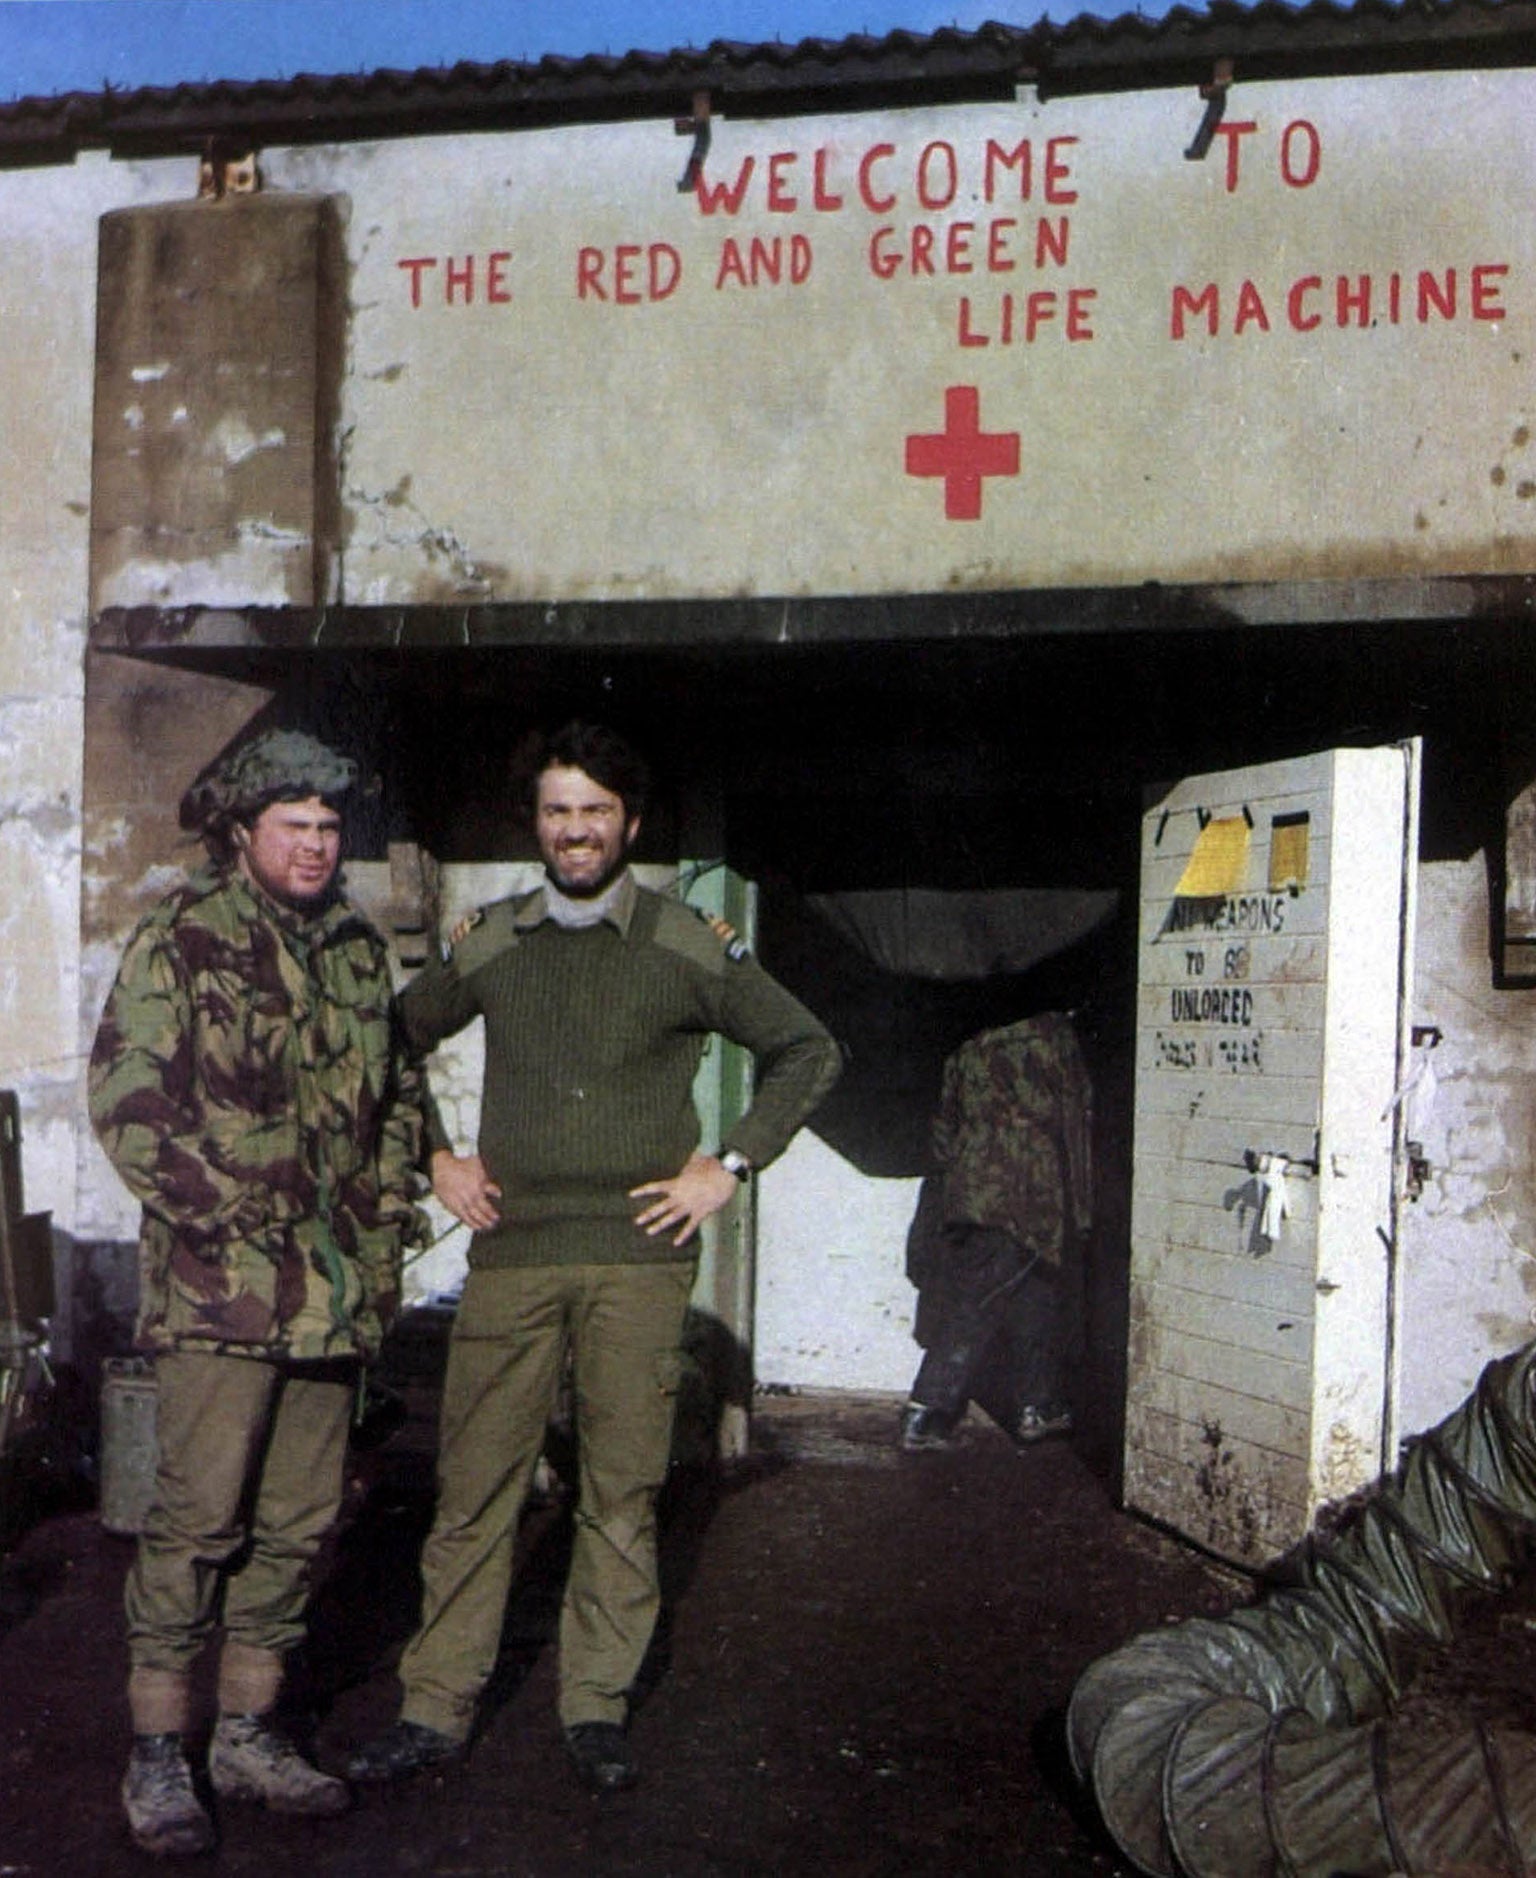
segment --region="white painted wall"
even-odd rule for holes
[[[0,273],[0,437],[3,441],[4,495],[0,503],[0,1083],[20,1097],[25,1203],[29,1211],[49,1211],[60,1229],[74,1229],[82,1086],[80,908],[84,684],[92,417],[97,216],[137,188],[140,171],[92,155],[70,167],[7,171],[2,184],[6,263]]]
[[[713,191],[741,186],[737,206],[678,191],[679,146],[668,118],[269,152],[273,185],[349,199],[353,311],[345,405],[346,597],[355,603],[773,595],[1524,570],[1536,563],[1529,480],[1532,226],[1534,78],[1514,70],[1252,81],[1207,162],[1186,161],[1194,104],[1183,88],[1057,96],[779,120],[716,113],[705,177]],[[1240,412],[1243,449],[1209,450],[1210,410]],[[939,472],[983,441],[978,497]],[[688,477],[656,474],[660,436]],[[571,488],[600,526],[570,526]]]
[[[905,1243],[920,1184],[917,1180],[873,1179],[862,1174],[808,1130],[803,1130],[779,1161],[760,1176],[755,1365],[758,1382],[803,1388],[905,1393],[922,1354],[911,1337],[916,1294],[905,1275]]]
[[[1441,1027],[1444,1039],[1432,1054],[1436,1081],[1427,1109],[1420,1091],[1413,1119],[1432,1169],[1422,1199],[1404,1208],[1401,1267],[1400,1399],[1404,1434],[1423,1430],[1451,1411],[1469,1393],[1487,1359],[1521,1346],[1536,1333],[1536,1183],[1532,1119],[1536,1112],[1536,992],[1492,988],[1488,958],[1488,888],[1486,858],[1480,853],[1464,861],[1436,862],[1422,867],[1413,1022]]]

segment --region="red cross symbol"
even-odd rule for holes
[[[979,520],[982,510],[983,477],[999,475],[1016,476],[1020,468],[1020,433],[981,433],[979,422],[979,391],[973,386],[950,386],[945,393],[945,430],[941,433],[915,434],[906,438],[905,468],[908,475],[924,477],[943,476],[945,485],[945,515],[950,520]]]

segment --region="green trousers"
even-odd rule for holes
[[[252,1649],[281,1655],[302,1639],[310,1590],[309,1569],[340,1509],[349,1426],[356,1393],[355,1364],[281,1366],[262,1359],[179,1351],[155,1359],[157,1467],[154,1493],[125,1592],[130,1658],[135,1667],[187,1671],[215,1626],[222,1623],[227,1638]]]
[[[692,1259],[653,1264],[478,1270],[469,1274],[456,1317],[442,1402],[437,1515],[422,1555],[422,1624],[401,1658],[402,1717],[462,1740],[469,1734],[478,1697],[494,1667],[510,1583],[518,1519],[557,1399],[567,1349],[572,1360],[579,1473],[573,1554],[559,1622],[561,1724],[624,1720],[629,1692],[653,1634],[660,1606],[655,1503],[666,1474],[681,1361],[681,1332],[695,1273]]]

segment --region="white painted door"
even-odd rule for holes
[[[1143,831],[1125,1500],[1221,1554],[1251,1564],[1273,1557],[1303,1536],[1317,1507],[1374,1479],[1391,1460],[1396,1442],[1392,1371],[1400,1068],[1406,1054],[1419,754],[1412,745],[1330,751],[1179,783],[1145,817]]]

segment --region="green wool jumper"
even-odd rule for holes
[[[754,1101],[716,1148],[735,1149],[759,1169],[779,1154],[840,1073],[841,1052],[822,1024],[737,944],[718,935],[699,913],[626,877],[609,914],[593,926],[571,927],[551,919],[543,888],[484,908],[446,957],[431,961],[401,994],[401,1016],[410,1043],[425,1052],[481,1015],[485,1021],[485,1075],[478,1151],[501,1192],[498,1226],[473,1235],[470,1268],[676,1260],[671,1234],[648,1235],[634,1224],[633,1187],[676,1175],[701,1142],[691,1086],[710,1034],[715,1032],[751,1051],[758,1071]],[[434,1125],[433,1149],[452,1145]]]

